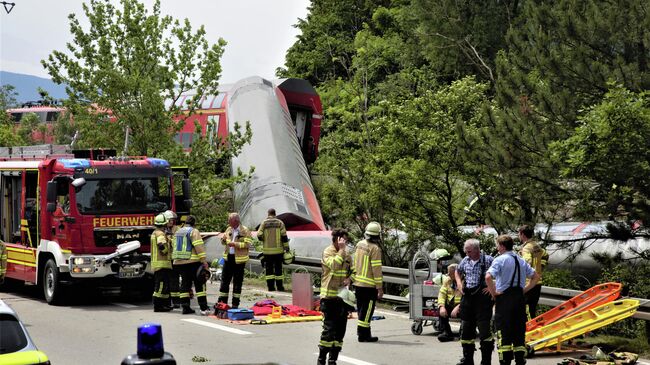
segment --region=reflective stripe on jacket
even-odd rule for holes
[[[246,263],[249,259],[249,248],[252,242],[250,230],[246,227],[240,224],[238,228],[239,232],[237,237],[235,241],[236,242],[235,251],[235,260],[237,264]],[[223,257],[227,259],[227,256],[229,252],[229,246],[227,246],[228,242],[232,242],[233,229],[229,226],[224,233],[222,239],[222,243],[225,247]]]
[[[165,268],[172,269],[171,254],[171,247],[169,238],[163,230],[156,228],[152,234],[150,239],[151,261],[152,267],[154,271]]]
[[[346,250],[341,254],[333,245],[329,245],[323,252],[321,263],[322,265],[322,272],[320,294],[320,298],[330,298],[338,296],[338,290],[342,288],[344,280],[348,277],[351,265],[350,262],[350,258]]]
[[[455,306],[458,304],[460,304],[462,295],[459,290],[455,288],[456,285],[455,280],[445,275],[438,297],[438,306],[445,306],[450,305]]]
[[[174,265],[181,265],[196,262],[206,262],[206,254],[202,238],[198,229],[189,226],[187,227],[183,227],[177,231],[175,235],[176,241],[172,255]],[[183,251],[178,250],[179,246]],[[188,249],[189,251],[189,258],[188,255]]]
[[[546,250],[539,245],[539,243],[533,240],[530,240],[524,244],[520,251],[520,256],[539,274],[540,278],[538,282],[538,286],[542,284],[542,273],[548,261],[548,254]],[[526,281],[527,284],[530,280],[528,277]]]
[[[284,223],[281,220],[274,217],[269,217],[260,224],[257,235],[258,240],[263,242],[262,252],[267,255],[276,254],[280,254],[289,248],[286,230]]]
[[[354,261],[354,274],[352,275],[353,285],[361,287],[374,287],[378,289],[382,289],[383,280],[382,275],[382,254],[379,246],[366,240],[361,240],[356,246]]]

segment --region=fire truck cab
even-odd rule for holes
[[[0,239],[7,244],[7,278],[41,286],[47,303],[56,304],[63,299],[62,289],[66,284],[89,282],[118,286],[150,275],[150,235],[153,230],[153,219],[155,215],[169,209],[176,211],[178,215],[188,214],[191,205],[190,188],[187,168],[172,168],[166,160],[146,157],[117,157],[112,150],[69,151],[63,146],[4,147],[0,149]]]

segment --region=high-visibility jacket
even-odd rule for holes
[[[238,228],[239,232],[235,240],[236,244],[235,249],[235,260],[237,264],[246,263],[249,259],[249,250],[252,240],[250,230],[246,227],[240,224]],[[227,259],[230,247],[226,245],[232,241],[233,233],[233,229],[229,226],[224,233],[222,239],[222,243],[225,247],[223,257]]]
[[[166,232],[158,228],[156,228],[151,235],[150,243],[151,259],[152,268],[155,271],[162,269],[171,269],[172,265],[171,256],[172,250],[169,237]]]
[[[0,241],[0,279],[4,278],[6,274],[7,264],[7,253],[6,246],[4,242]]]
[[[352,276],[353,284],[354,286],[363,287],[374,287],[378,289],[382,289],[383,282],[382,271],[382,253],[379,246],[366,240],[363,240],[357,243],[354,260],[354,272]]]
[[[206,254],[203,241],[200,234],[199,230],[190,226],[184,226],[175,232],[175,241],[173,245],[172,259],[174,265],[180,265],[197,262],[206,262]]]
[[[460,303],[462,295],[460,291],[456,287],[456,283],[454,279],[446,275],[445,276],[441,288],[439,292],[438,299],[437,303],[439,307],[442,306],[449,306],[447,305],[455,306]]]
[[[539,243],[534,240],[528,240],[520,250],[519,255],[539,274],[540,278],[538,282],[538,286],[542,284],[542,273],[548,261],[548,254],[546,250],[539,245]],[[526,283],[530,282],[530,278],[526,278]]]
[[[258,230],[257,239],[263,242],[262,252],[266,255],[280,254],[289,249],[289,247],[285,225],[281,220],[273,216],[270,216],[262,222]]]
[[[346,251],[340,252],[333,245],[329,245],[324,251],[321,259],[322,271],[320,293],[320,298],[332,298],[337,296],[339,290],[343,287],[344,279],[350,276],[351,263],[351,259]]]

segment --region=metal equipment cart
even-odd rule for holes
[[[409,318],[413,320],[411,327],[411,332],[415,335],[420,335],[423,331],[423,327],[428,326],[433,326],[434,330],[438,331],[440,326],[439,322],[438,311],[436,303],[439,290],[438,286],[422,284],[426,281],[431,280],[435,270],[431,269],[436,267],[435,265],[436,261],[432,260],[423,252],[417,252],[409,264]],[[428,270],[416,269],[418,262],[425,262]]]

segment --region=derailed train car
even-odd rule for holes
[[[233,85],[222,85],[218,95],[204,97],[196,114],[187,118],[185,126],[177,136],[177,141],[185,147],[189,147],[194,137],[194,121],[201,125],[203,134],[216,143],[223,137],[234,130],[235,123],[242,125],[249,121],[253,132],[252,140],[231,163],[233,173],[240,169],[247,172],[253,165],[255,170],[251,178],[234,188],[235,209],[240,213],[244,225],[256,228],[266,216],[268,208],[274,208],[289,230],[298,231],[323,231],[325,226],[306,165],[317,159],[322,109],[320,98],[312,86],[306,80],[296,79],[268,80],[255,76],[241,80]],[[181,106],[190,95],[186,95],[177,101]]]

